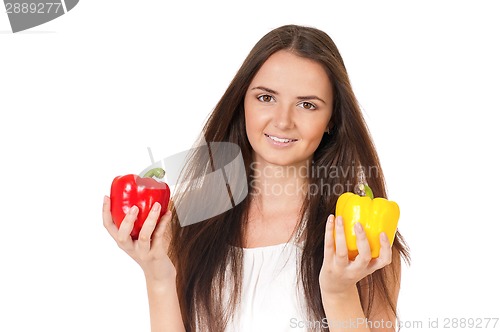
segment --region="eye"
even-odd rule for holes
[[[316,105],[313,104],[309,102],[301,102],[298,106],[308,110],[315,110],[317,108]]]
[[[262,102],[268,103],[273,101],[275,99],[270,95],[261,95],[257,97],[258,100]]]

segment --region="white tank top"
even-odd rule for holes
[[[302,252],[301,244],[291,242],[256,248],[243,248],[243,276],[241,294],[241,303],[227,327],[226,332],[264,332],[268,331],[277,332],[306,332],[306,304],[302,282],[298,278],[300,266],[298,265]]]

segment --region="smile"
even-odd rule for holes
[[[278,143],[289,143],[293,142],[298,141],[298,139],[286,138],[282,138],[274,136],[268,134],[264,134],[265,136]]]

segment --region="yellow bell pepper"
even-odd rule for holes
[[[358,221],[363,227],[370,245],[372,258],[378,257],[380,252],[380,236],[381,232],[385,232],[392,246],[394,239],[400,214],[398,203],[382,198],[373,198],[373,194],[369,186],[364,185],[365,196],[357,195],[351,192],[347,192],[341,195],[337,202],[335,215],[343,217],[346,242],[348,251],[349,259],[354,260],[358,253],[356,242],[356,237],[354,227]]]

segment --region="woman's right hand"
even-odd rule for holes
[[[110,198],[105,195],[104,199],[102,213],[104,226],[120,248],[139,264],[143,270],[148,283],[163,283],[167,281],[175,279],[175,268],[167,253],[170,241],[170,237],[166,234],[167,226],[171,221],[172,214],[169,210],[157,223],[161,207],[159,203],[154,204],[140,232],[137,240],[133,240],[130,234],[133,228],[138,212],[137,206],[132,207],[123,220],[119,228],[114,224],[110,210]]]

